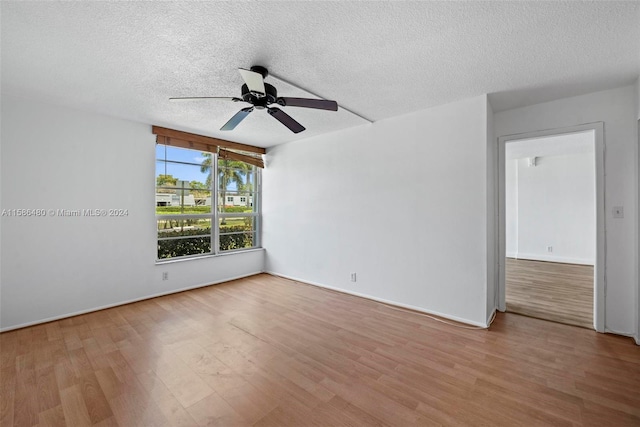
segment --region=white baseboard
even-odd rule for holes
[[[145,300],[172,294],[223,283],[263,273],[263,271],[259,271],[228,278],[213,282],[210,282],[159,293],[146,296],[105,305],[69,313],[25,323],[11,326],[5,328],[1,328],[0,332],[5,332],[54,321],[72,317],[98,311]]]
[[[424,309],[424,308],[401,303],[364,294],[347,290],[340,288],[326,285],[321,283],[305,280],[271,271],[265,271],[265,273],[310,285],[328,289],[339,292],[386,304],[432,315],[444,318],[465,324],[485,328],[489,327],[488,323],[477,322],[475,321],[431,310]]]
[[[568,257],[558,256],[550,254],[543,254],[521,253],[517,253],[513,254],[507,254],[506,256],[510,258],[541,261],[561,263],[575,264],[584,265],[594,265],[594,260],[579,258]]]

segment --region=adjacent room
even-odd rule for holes
[[[506,277],[506,293],[507,311],[558,322],[594,329],[594,271],[597,235],[596,228],[596,181],[595,132],[589,131],[555,135],[543,138],[523,139],[505,145]]]
[[[87,2],[0,2],[0,390],[0,426],[179,426],[640,425],[639,144],[640,98],[640,3],[632,1],[582,2]]]

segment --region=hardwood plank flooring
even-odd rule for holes
[[[507,311],[556,322],[593,329],[593,304],[594,286],[593,277],[594,271],[593,266],[547,262],[507,258],[505,266],[506,280],[506,299]]]
[[[607,425],[640,426],[640,349],[630,339],[507,313],[499,313],[489,330],[469,330],[438,322],[419,314],[396,309],[375,302],[260,273],[252,277],[0,334],[1,371],[0,425],[5,426],[306,426],[525,425],[594,426]]]

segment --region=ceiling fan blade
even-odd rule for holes
[[[264,80],[262,74],[254,71],[239,68],[239,71],[249,90],[251,92],[256,95],[265,96],[266,92],[264,84]]]
[[[334,111],[338,111],[338,105],[336,101],[326,100],[321,99],[299,98],[281,97],[277,99],[277,104],[284,106],[289,106],[302,107]]]
[[[224,100],[237,102],[240,101],[244,101],[240,98],[234,97],[173,97],[168,99],[170,100],[168,101],[175,102],[193,101],[214,100]]]
[[[220,130],[226,131],[234,129],[247,115],[253,111],[254,107],[248,107],[242,109],[235,114]]]
[[[299,123],[290,116],[280,109],[271,107],[272,108],[268,108],[268,113],[279,121],[296,134],[305,130],[305,128]]]

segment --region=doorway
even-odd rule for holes
[[[499,200],[500,268],[498,300],[499,309],[545,319],[604,331],[604,147],[602,122],[566,128],[499,137]]]

